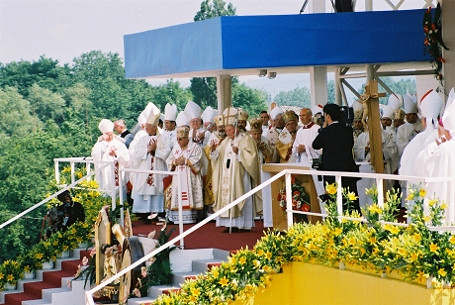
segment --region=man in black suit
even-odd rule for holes
[[[322,170],[335,171],[358,172],[359,170],[353,158],[353,147],[354,143],[353,136],[353,131],[351,127],[340,123],[341,117],[341,111],[339,106],[335,104],[326,104],[323,109],[325,120],[323,127],[312,143],[313,149],[322,149]],[[342,184],[343,188],[349,188],[349,191],[358,195],[357,188],[357,184],[358,178],[342,177]],[[349,210],[355,210],[360,213],[358,198],[349,206]],[[324,183],[335,183],[335,176],[324,176]]]

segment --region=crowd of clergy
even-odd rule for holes
[[[209,106],[203,111],[195,102],[189,101],[183,111],[178,112],[176,105],[166,104],[164,112],[150,102],[138,117],[139,130],[133,134],[128,131],[124,121],[101,120],[98,127],[102,133],[92,150],[97,180],[102,190],[118,190],[119,174],[126,183],[125,191],[132,204],[132,212],[145,220],[165,218],[177,224],[180,220],[178,211],[180,203],[183,210],[183,223],[193,223],[223,208],[270,177],[270,173],[260,170],[263,163],[293,163],[309,167],[324,154],[322,149],[314,149],[312,143],[320,132],[322,111],[319,107],[285,111],[274,103],[257,118],[251,118],[243,109],[230,107],[220,113]],[[381,108],[382,144],[385,173],[427,177],[454,177],[455,143],[451,138],[455,128],[455,96],[452,89],[445,106],[439,94],[431,89],[417,102],[416,97],[408,94],[402,97],[393,93],[389,98],[387,105]],[[251,230],[259,216],[264,220],[264,227],[272,227],[271,193],[269,186],[242,201],[234,208],[224,211],[216,220],[217,226],[227,227],[226,231]],[[352,151],[355,161],[368,163],[370,156],[370,142],[362,104],[354,102],[354,121],[352,125],[354,144]],[[436,183],[426,183],[427,193],[448,203],[445,223],[452,223],[455,219],[455,182],[450,179],[445,179]],[[386,188],[398,188],[405,190],[406,184],[388,180]],[[318,194],[324,193],[324,185],[320,181],[316,187]],[[140,171],[119,171],[121,167]]]

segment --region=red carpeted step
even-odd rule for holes
[[[217,267],[221,266],[221,262],[215,262],[211,263],[208,263],[207,265],[207,269],[208,271],[212,269],[213,267]]]
[[[67,277],[72,277],[76,272],[78,265],[81,264],[83,256],[90,257],[91,250],[84,250],[80,252],[80,258],[78,259],[62,261],[61,264],[61,270],[48,271],[43,272],[43,280],[41,281],[28,282],[23,284],[24,292],[7,294],[5,296],[5,304],[12,305],[21,305],[22,301],[31,300],[36,300],[42,298],[42,289],[57,288],[62,287],[62,278]]]
[[[75,274],[79,265],[81,265],[81,261],[79,260],[72,260],[68,261],[62,261],[61,264],[61,268],[62,270],[68,272],[73,274],[71,276]]]
[[[163,289],[162,292],[164,294],[170,294],[172,292],[177,292],[181,290],[181,288],[170,288],[168,289]]]
[[[56,285],[58,285],[55,287],[61,287],[61,282],[62,278],[66,277],[70,277],[74,276],[75,272],[76,271],[69,272],[64,270],[60,270],[58,271],[52,271],[44,272],[43,275],[43,281],[46,282]]]

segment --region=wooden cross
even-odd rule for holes
[[[370,143],[370,151],[371,163],[376,173],[384,173],[384,165],[382,149],[382,134],[380,118],[379,107],[379,97],[385,97],[385,93],[378,93],[378,85],[377,81],[369,81],[365,88],[365,93],[362,95],[364,102],[367,106],[368,114],[368,127]]]

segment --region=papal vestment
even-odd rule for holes
[[[97,142],[92,149],[91,155],[95,164],[95,177],[101,189],[112,192],[119,184],[119,167],[128,167],[129,159],[128,150],[123,142],[115,135],[112,140],[108,142],[103,140]],[[115,150],[116,155],[111,157],[110,153],[111,150]],[[106,163],[98,163],[100,162],[112,162],[112,165],[106,165]]]
[[[151,136],[143,132],[140,137],[135,137],[130,146],[130,156],[133,166],[138,169],[147,170],[167,171],[166,160],[171,150],[168,136],[163,130],[157,127],[156,135]],[[130,180],[133,186],[132,197],[134,201],[133,208],[133,213],[164,212],[163,181],[164,175],[160,174],[144,173],[140,173],[131,173]],[[152,141],[156,142],[156,149],[154,153],[148,153],[148,147]]]
[[[202,151],[199,145],[195,143],[189,142],[186,148],[182,149],[179,145],[174,146],[167,159],[167,163],[169,170],[175,166],[175,172],[180,175],[174,175],[172,179],[172,189],[171,210],[178,210],[179,197],[181,198],[182,206],[184,210],[194,209],[198,210],[203,208],[203,193],[201,172],[202,164]],[[175,160],[182,157],[186,160],[184,165],[175,165]],[[180,182],[180,189],[179,186],[179,180]]]
[[[213,185],[215,197],[215,203],[214,210],[218,211],[256,186],[260,183],[260,169],[257,148],[253,138],[243,133],[241,133],[233,139],[226,138],[216,149],[211,155],[213,171]],[[260,210],[262,205],[260,192],[257,193],[241,202],[232,209],[222,214],[217,220],[217,226],[236,227],[240,229],[251,229],[254,225],[254,218],[256,211]],[[238,154],[234,153],[232,147],[238,147]],[[232,224],[230,221],[230,216],[232,216]]]

